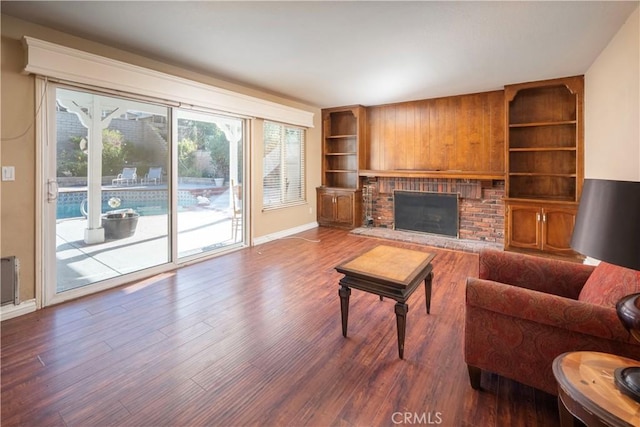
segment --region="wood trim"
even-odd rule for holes
[[[192,107],[201,107],[253,117],[258,117],[311,128],[313,124],[314,113],[179,77],[59,45],[25,36],[23,40],[27,50],[27,63],[23,71],[66,81],[137,94],[177,103],[181,106]]]
[[[503,180],[506,178],[504,174],[492,172],[476,172],[454,171],[438,171],[416,170],[390,170],[386,171],[378,170],[360,170],[358,174],[362,177],[387,177],[410,178],[437,178],[460,179],[494,180]]]
[[[521,204],[528,204],[542,207],[546,205],[560,206],[572,208],[573,207],[577,208],[580,202],[562,200],[538,199],[511,198],[505,197],[503,200],[506,202]]]
[[[39,308],[36,303],[36,299],[32,299],[27,301],[23,301],[18,305],[5,305],[0,307],[0,321],[3,321],[34,312]]]
[[[564,85],[570,90],[572,94],[578,94],[580,97],[584,89],[583,75],[578,75],[576,76],[550,79],[509,85],[505,85],[504,89],[505,93],[505,102],[507,103],[511,102],[519,91],[525,89],[549,86],[555,86]],[[504,110],[508,113],[508,109]]]

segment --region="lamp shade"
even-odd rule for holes
[[[571,247],[580,253],[608,263],[640,271],[640,182],[593,179],[585,179],[577,216],[571,241]]]

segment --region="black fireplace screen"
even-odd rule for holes
[[[459,216],[458,211],[458,193],[442,193],[395,190],[394,195],[394,228],[398,230],[415,231],[458,237]]]

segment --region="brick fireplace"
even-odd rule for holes
[[[456,193],[460,194],[459,205],[459,239],[490,242],[500,244],[504,244],[504,181],[498,180],[447,179],[421,178],[368,177],[363,189],[364,224],[375,227],[392,229],[394,225],[393,190],[447,193]]]

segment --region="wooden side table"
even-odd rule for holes
[[[560,415],[560,422],[562,427],[574,426],[577,418],[588,426],[623,426],[627,427],[640,426],[640,404],[620,392],[614,383],[614,370],[617,368],[640,365],[640,362],[611,354],[586,351],[564,353],[553,361],[553,372],[558,384],[558,403]]]
[[[425,288],[426,310],[430,314],[431,292],[433,275],[431,262],[434,258],[435,254],[401,248],[380,245],[364,253],[337,266],[336,270],[345,275],[339,282],[340,286],[339,293],[341,304],[342,330],[343,337],[347,336],[348,311],[351,288],[357,289],[377,295],[381,298],[386,297],[396,300],[395,310],[397,325],[398,349],[400,359],[403,359],[406,324],[406,317],[408,310],[407,300],[423,281]]]

